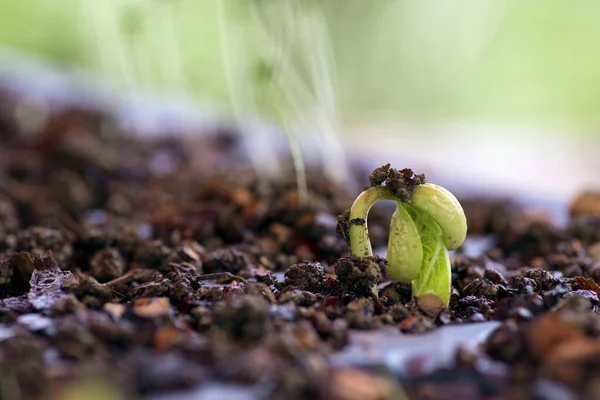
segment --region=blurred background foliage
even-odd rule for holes
[[[600,75],[597,70],[600,53],[600,2],[589,0],[509,0],[487,1],[463,0],[321,0],[331,35],[337,73],[336,86],[342,121],[385,116],[415,120],[437,121],[465,119],[539,123],[597,124],[600,101]],[[150,87],[160,92],[193,94],[204,100],[227,105],[228,93],[222,62],[217,0],[4,0],[0,12],[0,45],[61,64],[95,71],[127,87]],[[223,0],[241,4],[244,0]],[[257,22],[246,18],[249,25]]]

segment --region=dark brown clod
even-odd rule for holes
[[[326,277],[325,272],[321,264],[317,263],[299,263],[291,266],[285,273],[285,277],[284,284],[298,290],[307,291],[315,293],[320,292],[323,288]]]
[[[397,197],[404,202],[409,202],[416,186],[422,184],[426,183],[426,178],[424,174],[415,174],[411,169],[407,168],[400,170],[390,167],[389,163],[374,170],[369,177],[371,187],[384,185],[389,188],[391,194]]]
[[[1,286],[13,289],[21,293],[29,289],[29,284],[34,268],[33,261],[29,253],[17,253],[12,255],[9,259],[0,260],[0,286]]]
[[[411,169],[407,168],[400,170],[391,168],[384,184],[389,188],[390,192],[404,202],[409,202],[412,196],[412,194],[416,186],[422,184],[426,183],[426,178],[424,174],[414,174]]]
[[[206,273],[229,272],[235,274],[247,268],[250,263],[248,259],[244,253],[238,250],[231,248],[227,249],[222,249],[212,253],[209,259],[204,264],[204,269]]]
[[[253,343],[262,339],[267,333],[269,326],[269,317],[268,306],[266,302],[262,297],[254,296],[246,296],[242,297],[235,297],[228,301],[216,303],[213,310],[213,319],[216,327],[228,335],[232,340]]]
[[[580,276],[579,276],[575,278],[575,280],[579,288],[579,289],[593,291],[596,295],[600,296],[600,287],[593,279]]]
[[[53,257],[62,269],[67,269],[70,265],[72,254],[72,246],[63,233],[57,230],[40,227],[32,227],[26,230],[20,231],[17,235],[16,251],[23,252],[28,252],[37,255],[42,255],[51,253]]]
[[[122,275],[125,269],[125,261],[116,248],[108,248],[97,252],[92,258],[90,262],[90,274],[95,277],[98,281],[103,282],[109,281]]]
[[[378,257],[367,257],[359,258],[355,256],[340,258],[334,267],[337,278],[346,288],[348,292],[360,297],[369,297],[373,296],[373,288],[378,282],[381,271],[381,267],[385,264],[385,260]]]
[[[350,221],[349,219],[350,215],[350,209],[346,209],[340,214],[339,214],[337,218],[338,222],[336,226],[336,232],[344,238],[348,245],[350,244],[349,240],[350,236],[349,237]]]
[[[381,185],[385,182],[388,177],[390,169],[391,164],[387,162],[387,164],[375,169],[371,174],[369,177],[369,180],[372,187]]]
[[[159,240],[154,241],[146,241],[142,243],[137,247],[133,256],[133,260],[140,268],[155,269],[160,269],[165,263],[171,253],[170,249]]]

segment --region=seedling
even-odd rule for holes
[[[354,202],[350,210],[346,224],[347,229],[346,236],[353,254],[358,257],[369,257],[373,256],[367,225],[367,216],[372,206],[379,201],[386,200],[397,201],[397,206],[391,220],[387,254],[388,272],[393,279],[403,282],[412,282],[413,297],[428,294],[434,294],[440,297],[444,303],[448,306],[451,289],[451,269],[448,251],[458,248],[466,238],[467,226],[465,214],[458,200],[447,190],[437,185],[426,183],[424,175],[414,175],[411,169],[395,170],[388,164],[375,170],[370,178],[371,186],[362,192]]]

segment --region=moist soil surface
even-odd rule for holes
[[[600,290],[600,219],[593,215],[600,201],[593,194],[574,204],[569,225],[557,228],[547,216],[524,211],[509,199],[462,198],[471,237],[486,237],[488,245],[472,257],[461,248],[452,255],[452,297],[448,310],[433,297],[412,298],[410,284],[393,282],[387,277],[385,259],[376,257],[360,260],[351,256],[343,236],[336,232],[337,217],[369,182],[369,172],[356,167],[356,186],[352,190],[327,181],[318,169],[308,170],[309,201],[300,205],[293,173],[260,176],[248,168],[236,133],[211,131],[183,141],[167,137],[144,141],[113,125],[109,113],[72,107],[51,111],[35,129],[14,117],[19,98],[0,92],[0,395],[2,399],[57,399],[192,398],[204,388],[218,388],[223,399],[233,387],[256,399],[547,399],[600,398],[600,316],[597,312]],[[451,365],[429,372],[410,364],[409,375],[384,366],[331,364],[331,357],[345,350],[356,332],[392,332],[412,338],[457,324],[480,324],[492,320],[500,323],[479,347],[457,349]],[[384,206],[374,208],[369,217],[369,230],[374,249],[385,247],[391,210]],[[378,283],[378,299],[370,290]],[[380,183],[378,171],[370,179]]]

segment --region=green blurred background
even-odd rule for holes
[[[294,136],[316,143],[317,150],[304,150],[304,156],[319,153],[334,173],[346,157],[367,158],[374,167],[389,160],[395,165],[407,165],[449,182],[469,182],[486,191],[522,196],[524,192],[566,198],[589,186],[600,187],[599,128],[600,84],[600,2],[593,0],[417,0],[295,0],[317,8],[330,37],[325,46],[332,54],[327,63],[335,74],[326,80],[334,93],[333,108],[309,101],[288,109],[288,119],[320,121],[309,127],[300,128]],[[248,4],[283,4],[273,0],[3,0],[0,15],[0,46],[62,66],[81,68],[114,83],[122,94],[142,89],[165,97],[185,95],[216,106],[221,110],[237,111],[251,103],[230,95],[232,88],[243,96],[244,87],[256,78],[252,69],[264,44],[253,35],[263,26],[249,10]],[[258,162],[264,161],[272,137],[263,136],[263,141],[254,140]],[[232,49],[228,34],[235,31],[243,46]],[[238,59],[224,64],[225,48]],[[238,81],[232,83],[227,65],[233,65]],[[284,33],[288,23],[279,21],[279,34]],[[279,16],[276,12],[270,19],[277,26]]]
[[[599,67],[600,47],[600,2],[589,0],[506,0],[491,1],[459,0],[323,0],[323,4],[331,35],[337,70],[337,89],[342,121],[380,116],[418,120],[468,119],[594,125],[598,122],[600,79]],[[0,45],[62,64],[85,67],[126,85],[141,85],[167,91],[184,91],[220,104],[228,104],[227,87],[221,59],[217,0],[4,0],[0,14]]]

